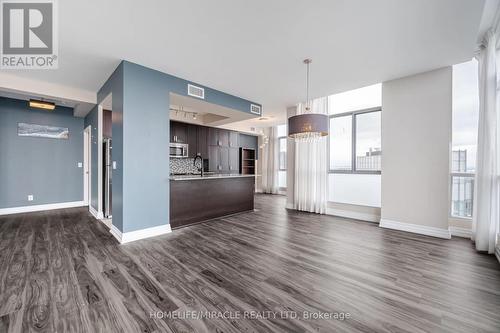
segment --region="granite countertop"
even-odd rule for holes
[[[176,181],[191,180],[202,180],[211,179],[232,178],[254,177],[257,175],[249,174],[207,174],[202,177],[199,175],[172,175],[170,176],[170,180]]]

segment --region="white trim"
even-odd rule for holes
[[[96,219],[100,220],[104,218],[103,214],[98,212],[95,208],[90,205],[89,206],[89,211]]]
[[[84,130],[84,147],[83,152],[84,150],[83,163],[83,197],[85,205],[90,205],[91,199],[91,144],[92,140],[91,139],[92,128],[89,124]]]
[[[327,215],[331,215],[341,217],[348,218],[365,221],[379,223],[380,221],[380,217],[379,215],[363,213],[346,210],[343,210],[331,208],[327,208],[326,213]]]
[[[444,229],[426,226],[407,223],[385,219],[381,218],[379,227],[385,228],[403,231],[425,235],[430,236],[447,239],[451,238],[450,229]]]
[[[103,157],[103,106],[98,104],[98,136],[97,140],[98,158],[97,162],[98,168],[98,204],[97,211],[99,212],[99,216],[103,216]],[[112,99],[112,94],[109,95]]]
[[[32,212],[60,209],[68,208],[81,207],[86,206],[84,201],[77,201],[73,202],[69,202],[49,204],[38,205],[26,206],[7,208],[0,209],[0,215],[5,215],[21,213]]]
[[[111,225],[110,229],[110,233],[117,239],[119,243],[122,243],[122,234],[120,230],[114,225]]]
[[[450,226],[449,229],[452,236],[467,238],[471,238],[471,230],[470,228],[466,228],[460,227]]]
[[[285,208],[287,209],[291,209],[294,210],[295,209],[293,203],[287,203]]]
[[[144,229],[123,233],[117,229],[115,225],[111,225],[110,233],[122,244],[132,242],[138,240],[157,236],[166,234],[172,232],[170,224],[163,225]]]
[[[113,227],[112,226],[112,219],[108,218],[103,218],[99,220],[109,228]]]

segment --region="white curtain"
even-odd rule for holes
[[[278,127],[275,126],[264,129],[264,133],[268,138],[268,143],[264,146],[263,150],[262,173],[262,188],[264,193],[278,194],[279,190],[278,178],[279,166],[279,146],[277,134],[277,128]]]
[[[479,114],[478,143],[476,175],[474,194],[474,207],[472,227],[472,238],[478,251],[486,251],[494,254],[496,236],[498,232],[500,216],[499,170],[500,162],[499,118],[497,92],[496,47],[496,37],[494,31],[489,31],[486,36],[483,47],[478,56],[479,68]]]
[[[326,213],[328,193],[327,146],[327,137],[321,137],[318,141],[306,142],[295,142],[295,161],[294,184],[294,209],[322,214]],[[313,113],[328,114],[328,97],[313,99],[312,110]],[[297,108],[297,114],[302,114],[305,110],[305,105],[299,104]]]

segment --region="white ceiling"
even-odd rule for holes
[[[25,79],[38,80],[85,91],[97,91],[122,59],[127,60],[194,81],[263,104],[265,116],[271,116],[269,122],[253,120],[252,126],[285,121],[285,107],[305,99],[305,67],[302,63],[303,58],[312,58],[311,77],[311,91],[314,98],[465,61],[471,58],[476,47],[476,42],[484,0],[318,0],[314,1],[266,0],[155,0],[87,0],[83,1],[59,1],[59,70],[13,71],[7,72]]]

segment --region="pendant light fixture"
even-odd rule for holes
[[[328,135],[328,115],[311,112],[312,103],[309,97],[309,66],[313,60],[310,59],[306,59],[302,62],[307,65],[306,88],[306,100],[305,113],[293,116],[288,119],[288,136],[295,139],[297,141],[315,141],[321,137]]]

